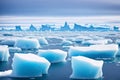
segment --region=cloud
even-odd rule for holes
[[[106,14],[111,15],[113,15],[120,14],[120,1],[118,0],[0,0],[0,15],[19,15],[24,16],[28,15],[35,16],[35,15],[38,16],[67,16],[67,15],[69,16],[74,15],[72,16],[85,15],[104,15],[102,14],[108,15]]]

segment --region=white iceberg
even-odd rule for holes
[[[72,64],[72,71],[73,71],[71,76],[70,77],[70,78],[77,79],[94,79],[101,78],[103,74],[102,69],[103,65],[103,61],[99,61],[95,60],[85,57],[81,56],[76,56],[78,57],[72,57],[71,66]]]
[[[40,48],[40,45],[38,40],[36,39],[22,38],[21,39],[17,39],[15,43],[15,47],[18,47],[22,49],[36,49]]]
[[[110,44],[108,45],[94,45],[87,47],[70,47],[69,52],[68,50],[69,56],[69,57],[76,56],[84,56],[92,58],[114,58],[118,52],[118,45],[114,44]]]
[[[34,54],[29,54],[31,53],[27,54],[21,54],[15,53],[13,60],[12,68],[13,70],[11,75],[9,76],[16,77],[39,77],[43,75],[41,74],[47,74],[48,72],[48,68],[49,70],[50,65],[49,61],[42,57],[40,57]]]
[[[0,46],[0,61],[8,61],[10,54],[9,56],[9,51],[8,46],[3,45],[5,46]]]
[[[49,61],[52,63],[63,62],[67,60],[65,60],[67,56],[67,52],[57,49],[52,49],[54,50],[39,50],[38,55],[42,57],[44,57]]]

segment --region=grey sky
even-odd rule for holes
[[[86,15],[84,16],[89,15],[119,15],[120,13],[120,0],[0,0],[0,16],[4,15],[4,16],[8,15],[9,17],[9,15],[16,16],[77,16]]]

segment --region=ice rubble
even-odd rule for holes
[[[70,47],[69,52],[68,50],[69,56],[69,57],[74,56],[84,56],[92,58],[114,58],[116,55],[118,51],[118,45],[114,44],[110,44],[106,45],[92,45],[88,47]]]
[[[39,50],[38,55],[42,57],[44,57],[49,61],[52,63],[63,62],[67,60],[65,60],[67,56],[67,52],[57,49],[52,49],[54,50]]]
[[[5,46],[0,46],[0,61],[8,61],[10,54],[9,56],[9,51],[8,46],[4,45]]]
[[[101,78],[103,74],[102,69],[103,65],[103,61],[99,61],[95,60],[85,57],[81,56],[76,56],[78,57],[72,57],[71,66],[72,64],[72,71],[73,71],[71,76],[70,77],[70,78],[77,79],[94,79]]]
[[[14,46],[17,47],[21,48],[22,49],[36,49],[40,48],[40,45],[38,40],[36,39],[22,38],[21,39],[17,39]]]
[[[42,57],[40,57],[34,54],[29,54],[31,53],[27,54],[21,54],[15,53],[13,60],[12,68],[13,70],[11,75],[9,76],[16,77],[38,77],[43,75],[41,74],[47,74],[48,72],[49,67],[50,65],[49,61]]]

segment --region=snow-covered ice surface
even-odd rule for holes
[[[94,42],[96,46],[96,44],[100,44],[104,45],[109,44],[117,44],[118,41],[119,43],[120,37],[120,32],[87,32],[89,31],[85,32],[86,31],[82,32],[45,32],[33,31],[35,32],[29,31],[22,31],[24,32],[18,31],[19,32],[11,31],[1,31],[0,34],[0,40],[1,46],[6,45],[8,45],[9,53],[10,53],[10,57],[9,57],[7,62],[0,62],[0,80],[32,80],[30,79],[39,80],[72,80],[69,78],[72,72],[71,61],[70,62],[68,55],[66,59],[68,61],[64,62],[63,62],[52,64],[51,65],[48,71],[48,74],[40,77],[34,78],[21,78],[23,79],[16,78],[12,78],[9,76],[8,75],[13,72],[12,71],[13,58],[16,52],[20,54],[21,53],[26,54],[30,53],[29,52],[34,54],[37,55],[39,50],[49,50],[54,49],[58,49],[62,50],[66,52],[68,52],[69,48],[72,47],[87,47],[87,46],[82,44],[83,42],[88,41],[93,41],[97,40],[98,42]],[[115,56],[115,58],[114,59],[109,61],[110,60],[104,60],[103,71],[103,78],[101,79],[95,79],[98,80],[120,80],[120,75],[119,77],[120,71],[120,56]],[[48,44],[44,46],[43,45],[39,45],[41,46],[41,48],[36,47],[38,48],[38,50],[34,50],[33,47],[31,49],[28,49],[29,47],[26,47],[28,50],[25,50],[19,47],[16,48],[14,45],[17,40],[22,38],[29,39],[34,39],[38,40],[37,43],[38,44],[40,44],[39,40],[40,37],[44,37],[47,40]],[[106,40],[107,42],[107,43],[103,41],[104,42],[99,42],[101,40]],[[119,54],[120,52],[120,48],[118,53]],[[101,60],[103,60],[102,58]]]

